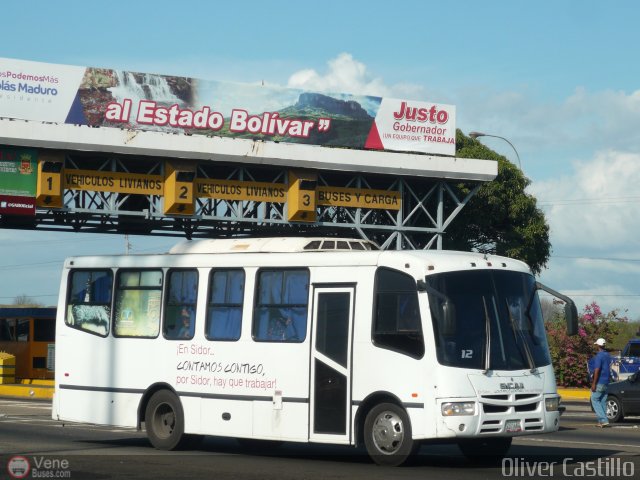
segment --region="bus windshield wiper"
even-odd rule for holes
[[[515,321],[511,312],[508,301],[505,298],[505,304],[506,306],[510,324],[515,337],[519,337],[522,343],[522,347],[524,350],[524,356],[528,364],[531,373],[535,373],[537,370],[531,351],[524,335],[521,330],[516,328]]]
[[[491,340],[491,331],[490,318],[486,301],[485,297],[483,295],[482,299],[484,308],[485,316],[485,339],[486,337],[485,346],[484,366],[483,373],[487,374],[490,368]]]

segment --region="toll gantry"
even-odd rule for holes
[[[303,235],[354,236],[375,241],[386,249],[442,248],[442,233],[483,183],[497,176],[497,162],[455,157],[455,106],[376,97],[317,93],[283,88],[235,84],[100,68],[59,65],[0,58],[0,71],[4,73],[0,90],[0,227],[196,237]]]

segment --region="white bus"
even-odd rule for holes
[[[274,238],[184,241],[165,254],[76,257],[64,261],[56,329],[56,376],[52,418],[59,420],[144,428],[153,447],[172,450],[204,435],[281,441],[363,445],[378,464],[399,465],[424,441],[457,442],[464,454],[505,455],[513,437],[559,430],[559,401],[537,293],[540,288],[526,264],[512,259],[471,253],[439,251],[382,251],[363,239]],[[568,330],[576,330],[577,312],[571,300],[551,290],[567,302]]]

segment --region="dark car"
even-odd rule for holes
[[[634,339],[630,339],[622,352],[618,362],[619,372],[622,374],[631,374],[640,371],[640,339],[636,338]]]
[[[607,409],[606,414],[610,422],[619,422],[626,416],[640,415],[640,372],[636,372],[625,380],[616,382],[609,384],[607,402]]]

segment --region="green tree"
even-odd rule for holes
[[[518,167],[502,156],[458,130],[456,137],[456,156],[462,158],[474,158],[498,161],[498,175],[493,181],[483,184],[475,195],[461,211],[448,228],[444,236],[444,248],[501,255],[522,260],[527,263],[535,274],[539,274],[548,262],[551,249],[549,238],[549,228],[543,212],[538,208],[536,198],[524,191],[530,182]],[[464,194],[472,189],[471,185],[462,184],[458,186]]]
[[[629,340],[637,336],[640,331],[640,322],[636,321],[630,321],[622,325],[622,327],[616,336],[611,339],[609,347],[614,350],[623,350],[627,344]]]

